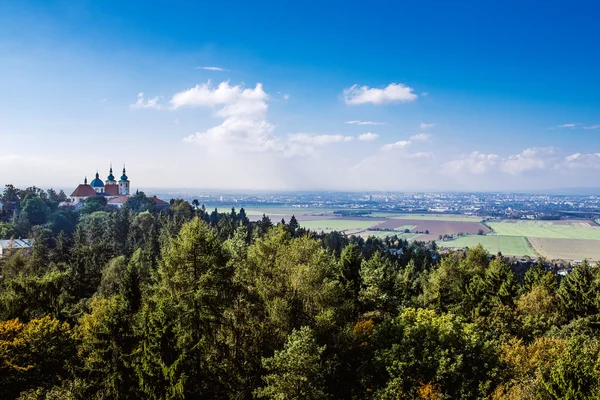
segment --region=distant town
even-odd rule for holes
[[[357,192],[292,192],[244,194],[236,193],[203,192],[199,190],[177,190],[153,189],[144,191],[155,193],[161,199],[182,198],[191,202],[195,199],[202,204],[219,207],[230,205],[253,207],[267,206],[272,207],[327,208],[335,208],[353,210],[370,210],[405,213],[442,213],[513,219],[534,219],[548,220],[566,218],[596,218],[600,216],[600,195],[565,195],[513,193],[377,193]]]

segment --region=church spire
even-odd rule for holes
[[[84,185],[87,185],[87,176],[85,176],[84,181]]]

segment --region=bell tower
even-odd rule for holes
[[[125,164],[123,167],[122,175],[119,181],[118,180],[119,190],[119,195],[130,195],[130,182],[126,174]]]

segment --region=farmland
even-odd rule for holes
[[[590,221],[581,220],[549,221],[520,221],[507,220],[499,222],[488,222],[487,225],[493,229],[496,234],[503,236],[519,236],[541,238],[570,239],[600,240],[600,226],[595,225]]]
[[[483,218],[479,217],[473,217],[461,215],[432,214],[391,214],[388,218],[397,219],[405,219],[427,221],[436,221],[459,222],[481,222]]]
[[[529,245],[524,237],[489,235],[472,235],[468,236],[464,236],[456,239],[438,242],[438,246],[449,248],[458,248],[473,247],[480,244],[488,251],[492,254],[496,254],[500,252],[505,255],[520,256],[527,256],[534,257],[538,255],[535,252]]]
[[[544,238],[529,238],[531,244],[538,253],[548,259],[553,260],[557,259],[568,260],[581,260],[586,258],[591,261],[600,261],[600,241],[592,240],[564,239]]]
[[[351,230],[356,231],[364,230],[383,221],[381,220],[349,219],[341,218],[318,220],[303,220],[299,217],[300,224],[303,228],[315,231],[338,231],[342,232]]]
[[[479,243],[492,253],[501,252],[506,255],[523,256],[532,256],[541,255],[551,260],[555,259],[570,260],[587,258],[593,260],[600,260],[600,227],[595,220],[563,220],[551,221],[529,220],[493,220],[482,223],[483,218],[460,215],[381,212],[376,211],[364,216],[341,216],[332,209],[300,208],[291,207],[254,207],[245,210],[250,219],[259,220],[264,213],[277,223],[283,218],[288,221],[294,214],[302,227],[315,232],[324,232],[339,231],[349,235],[357,235],[365,238],[372,236],[382,238],[395,235],[407,240],[437,241],[440,247],[454,248],[471,247]],[[467,235],[450,240],[438,241],[439,235],[455,236],[460,233]]]

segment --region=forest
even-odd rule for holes
[[[302,229],[294,217],[287,221],[250,221],[243,210],[209,211],[196,201],[172,200],[168,208],[158,211],[142,192],[131,197],[121,208],[110,208],[100,200],[90,200],[78,211],[58,206],[65,194],[33,188],[23,190],[7,185],[0,199],[4,205],[0,230],[0,239],[31,237],[32,251],[12,254],[0,259],[0,398],[7,399],[428,399],[600,399],[600,267],[584,262],[563,278],[544,266],[543,260],[527,268],[517,267],[500,254],[488,254],[481,246],[462,251],[439,252],[434,243],[410,242],[396,238],[361,238],[338,233],[318,234]]]

